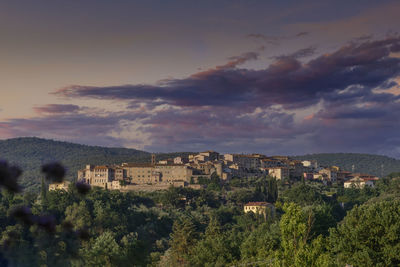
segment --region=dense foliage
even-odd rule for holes
[[[370,174],[375,175],[379,177],[388,175],[388,174],[396,172],[400,172],[400,160],[385,156],[379,155],[366,154],[352,153],[323,153],[319,154],[312,154],[299,156],[292,157],[301,160],[316,160],[320,165],[327,166],[338,166],[347,171],[352,171],[353,166],[354,164],[354,172],[358,172]]]
[[[110,191],[95,188],[85,196],[80,195],[72,186],[69,191],[47,191],[44,181],[40,193],[27,192],[21,195],[2,191],[0,195],[0,264],[15,266],[344,266],[348,264],[355,266],[398,266],[400,262],[400,179],[392,175],[377,184],[376,188],[346,189],[325,186],[321,183],[301,182],[293,184],[281,184],[270,178],[248,179],[247,186],[236,187],[237,181],[199,190],[172,187],[164,191],[141,193]],[[54,233],[34,225],[27,225],[9,215],[19,206],[29,206],[33,214],[54,216],[56,225]],[[243,212],[243,203],[250,201],[262,201],[268,199],[275,203],[276,210],[266,216]],[[88,238],[80,238],[75,234],[81,229],[88,229]]]
[[[392,173],[378,181],[375,188],[344,188],[340,185],[326,185],[317,181],[307,181],[283,183],[270,177],[252,178],[236,178],[223,184],[215,174],[209,179],[199,179],[206,188],[199,190],[172,187],[165,191],[125,193],[100,189],[82,190],[79,183],[71,184],[68,191],[48,191],[46,183],[64,178],[64,168],[59,164],[54,162],[38,168],[42,173],[40,190],[20,192],[13,179],[21,173],[17,167],[0,161],[0,184],[3,189],[0,193],[0,266],[315,266],[400,266],[400,173]],[[250,201],[269,201],[276,207],[265,214],[244,213],[243,205]],[[37,150],[42,157],[37,164],[60,158],[70,159],[49,149],[46,155],[43,143]],[[107,160],[115,153],[121,159],[132,152],[94,147],[102,155],[98,160]],[[47,140],[24,138],[28,146],[41,141],[48,145]],[[64,146],[63,154],[71,144],[51,141],[54,146]],[[147,157],[148,153],[136,151],[139,160],[141,153]],[[17,151],[25,151],[14,143]],[[12,161],[19,162],[17,158],[10,157]],[[28,151],[28,159],[34,157]],[[30,161],[24,160],[22,166]]]
[[[22,168],[24,172],[21,178],[20,184],[29,190],[38,190],[41,178],[40,168],[43,164],[54,161],[60,161],[67,169],[67,179],[71,180],[75,177],[78,170],[84,168],[85,164],[93,164],[97,165],[108,164],[119,164],[125,162],[149,162],[151,158],[150,153],[133,149],[119,148],[110,148],[94,146],[90,146],[30,137],[26,138],[17,138],[5,140],[0,140],[0,158],[6,159],[11,163],[17,164]],[[157,159],[164,159],[180,155],[185,155],[189,153],[168,153],[166,154],[157,154]]]

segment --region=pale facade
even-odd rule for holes
[[[188,163],[188,158],[179,157],[175,157],[173,161],[174,164],[184,164]]]
[[[275,167],[280,167],[284,164],[282,162],[275,159],[264,158],[266,159],[261,159],[260,162],[260,167],[263,169]]]
[[[109,186],[106,184],[112,182],[115,178],[115,169],[107,166],[97,166],[93,168],[93,177],[92,175],[90,184],[94,186],[97,186],[105,188]]]
[[[115,180],[122,181],[126,178],[126,170],[121,167],[117,167],[116,169],[115,167]]]
[[[188,166],[181,164],[149,164],[134,163],[130,164],[126,164],[122,167],[126,170],[127,178],[131,183],[136,184],[151,184],[163,182],[182,181],[189,182],[193,172],[192,168]]]
[[[266,156],[261,157],[261,155],[257,154],[252,155],[232,154],[224,154],[224,159],[227,161],[233,162],[239,166],[239,168],[248,169],[260,169],[261,167],[261,159]]]
[[[126,169],[127,179],[128,179],[130,183],[136,184],[155,183],[160,181],[160,175],[154,171],[154,165],[150,164],[146,164],[137,163],[133,164],[128,164],[124,166],[125,171]]]
[[[244,205],[244,211],[245,213],[252,212],[256,214],[261,214],[265,216],[269,214],[271,214],[273,217],[275,213],[275,208],[273,204],[266,202],[250,202]]]
[[[68,186],[69,188],[70,182],[68,181],[64,181],[60,183],[53,183],[49,184],[49,191],[58,190],[63,190],[68,191]]]
[[[114,167],[110,167],[106,165],[102,166],[100,166],[86,165],[86,168],[78,171],[78,179],[79,181],[83,181],[93,186],[97,186],[105,188],[108,187],[108,183],[109,183],[116,179],[115,172],[116,174],[116,170]]]
[[[180,181],[190,182],[190,179],[193,174],[193,170],[189,167],[185,165],[177,164],[171,164],[169,165],[157,165],[154,167],[154,171],[161,174],[161,181],[165,182]]]
[[[284,180],[289,179],[289,174],[290,176],[289,169],[285,167],[276,167],[274,168],[268,168],[268,175],[277,179],[278,180]]]
[[[319,175],[320,174],[324,177],[326,177],[326,179],[332,182],[335,182],[337,179],[337,171],[335,169],[329,168],[324,168],[319,171]]]
[[[289,176],[292,178],[298,178],[302,177],[303,174],[305,169],[301,161],[295,160],[291,160],[293,161],[289,161],[287,165],[288,165],[289,169]]]
[[[311,160],[306,160],[302,161],[303,166],[309,168],[316,169],[318,166],[317,161]]]
[[[206,157],[203,159],[207,159],[209,161],[214,161],[219,160],[219,153],[214,151],[208,150],[210,151],[200,152],[199,155]]]
[[[375,185],[375,181],[379,179],[375,179],[369,178],[371,179],[365,178],[365,179],[356,177],[345,182],[344,183],[344,188],[353,188],[351,187],[359,188],[363,188],[367,186],[372,187],[376,186]]]

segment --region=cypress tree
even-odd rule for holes
[[[48,203],[47,200],[47,187],[45,183],[44,178],[42,178],[41,181],[41,189],[40,198],[41,204],[44,210],[45,209],[46,209]]]

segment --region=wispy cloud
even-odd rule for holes
[[[60,113],[67,113],[76,112],[81,108],[77,105],[69,104],[48,104],[48,105],[36,107],[33,108],[36,113],[45,113],[49,114]]]
[[[309,35],[309,32],[302,31],[304,32],[300,32],[294,35],[283,36],[277,36],[267,35],[259,33],[255,33],[249,34],[246,36],[248,38],[262,41],[266,43],[267,44],[275,45],[279,45],[282,41],[292,40],[294,39],[303,37]]]
[[[274,57],[273,58],[277,59],[281,59],[286,57],[291,58],[298,59],[312,56],[316,54],[316,48],[312,46],[306,48],[300,49],[294,52],[287,55],[282,55]]]

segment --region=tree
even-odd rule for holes
[[[40,197],[41,205],[43,210],[46,210],[48,205],[47,192],[47,187],[45,183],[44,178],[42,178],[41,183],[41,190]]]
[[[217,217],[212,215],[209,223],[207,227],[204,235],[202,239],[197,243],[192,252],[189,256],[190,266],[226,266],[234,260],[240,258],[239,244],[240,244],[242,240],[239,242],[235,242],[238,236],[238,232],[232,231],[228,231],[223,228]]]
[[[67,207],[65,213],[65,220],[71,222],[74,226],[75,229],[79,229],[89,227],[92,225],[92,217],[87,206],[85,201],[81,201],[79,204],[75,203],[73,203],[73,205]]]
[[[332,252],[340,265],[349,264],[356,266],[400,266],[400,201],[395,201],[384,201],[376,203],[357,206],[352,209],[336,229],[331,229],[329,241]]]
[[[192,250],[196,242],[197,238],[197,234],[195,226],[189,218],[185,218],[181,221],[175,221],[173,225],[173,231],[171,235],[171,239],[170,244],[172,252],[172,256],[175,261],[178,265],[184,266],[187,261],[186,259]]]
[[[283,208],[285,214],[283,215],[279,224],[281,233],[281,249],[277,251],[275,261],[276,266],[326,266],[330,264],[328,260],[329,256],[323,244],[323,239],[320,235],[317,239],[310,241],[310,235],[314,220],[314,216],[311,210],[306,213],[302,210],[300,206],[294,203],[286,203]]]
[[[121,248],[115,240],[112,232],[107,231],[97,237],[93,245],[88,249],[82,249],[81,252],[84,256],[84,259],[86,266],[107,266],[105,267],[117,266],[123,255]]]
[[[312,237],[316,237],[319,235],[327,236],[329,233],[329,228],[335,227],[336,225],[336,221],[333,215],[333,210],[332,206],[325,203],[321,205],[314,205],[310,207],[309,206],[310,210],[311,213],[312,211],[314,220],[311,231]]]
[[[0,243],[2,244],[1,251],[8,260],[11,266],[33,266],[37,265],[37,259],[38,261],[37,253],[37,249],[33,245],[32,239],[26,238],[28,234],[28,230],[19,224],[15,224],[17,225],[7,226],[4,232],[1,233],[1,238]]]
[[[240,249],[241,251],[242,263],[259,261],[266,260],[272,260],[274,257],[274,251],[278,249],[280,244],[280,237],[279,224],[276,223],[271,225],[267,223],[263,223],[248,235],[242,243]]]
[[[146,264],[146,257],[142,257],[147,253],[146,248],[141,240],[138,239],[138,237],[137,233],[129,233],[122,238],[120,244],[121,244],[121,248],[122,254],[121,256],[122,260],[119,265],[120,266],[127,266],[134,265],[145,266]]]
[[[180,191],[181,189],[176,187],[170,186],[167,190],[162,193],[161,200],[162,204],[166,206],[171,206],[176,208],[181,207],[183,207],[185,203],[186,202],[182,200],[183,196]]]
[[[285,191],[283,195],[286,201],[290,202],[294,202],[300,205],[305,205],[322,204],[324,201],[324,197],[319,191],[319,190],[312,186],[301,183],[297,183],[291,188]]]

